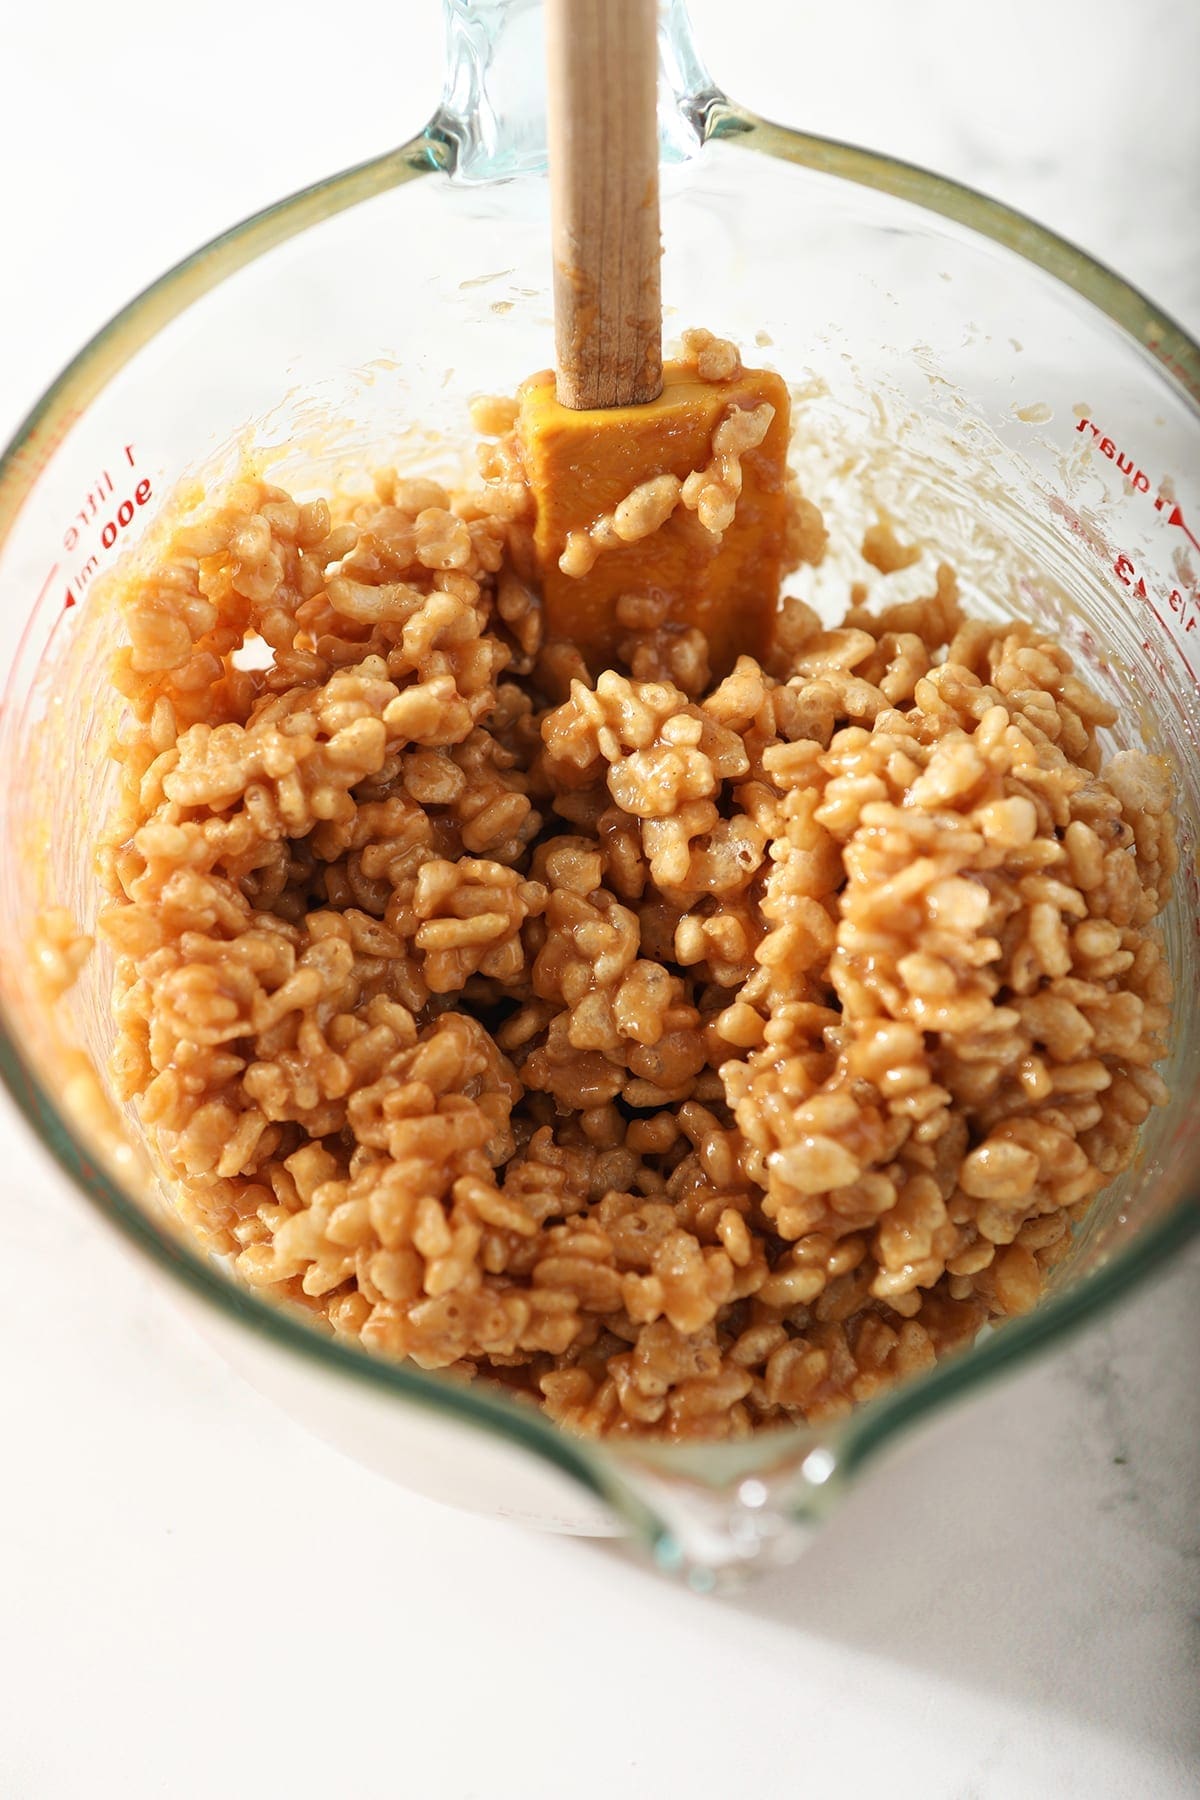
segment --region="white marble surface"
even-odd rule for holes
[[[890,1794],[898,1800],[1171,1800],[1200,1788],[1200,1419],[1197,1255],[1052,1359],[931,1428],[861,1489],[801,1566],[731,1602],[697,1602],[624,1566],[609,1552],[458,1517],[399,1493],[305,1436],[232,1377],[60,1182],[5,1107],[0,1113],[0,1798],[39,1800],[408,1795],[427,1800],[539,1800],[543,1797]],[[438,26],[431,0],[363,0],[340,15],[306,0],[280,11],[215,0],[199,11],[137,0],[76,7],[54,0],[0,18],[0,436],[98,321],[169,262],[235,216],[406,133],[427,110],[437,82]],[[844,0],[838,10],[694,0],[701,40],[726,87],[763,111],[937,165],[1031,211],[1101,254],[1196,329],[1200,326],[1198,14],[1190,0],[1019,0],[987,14],[943,1]]]

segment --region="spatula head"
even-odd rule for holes
[[[708,636],[713,673],[726,673],[740,653],[763,655],[778,600],[788,543],[787,455],[789,439],[789,395],[783,380],[772,372],[747,370],[719,383],[699,379],[693,364],[666,363],[661,397],[645,405],[590,411],[559,405],[552,372],[533,376],[519,391],[518,437],[536,505],[534,548],[544,602],[547,636],[563,638],[578,646],[594,673],[613,662],[623,631],[617,622],[616,601],[624,594],[644,595],[667,602],[667,623],[698,627]],[[711,462],[714,433],[732,409],[751,411],[767,403],[774,411],[761,443],[740,453],[741,487],[732,521],[717,538],[695,512],[682,503],[649,536],[600,550],[588,572],[568,575],[559,566],[571,533],[585,533],[644,483],[667,474],[682,481]]]

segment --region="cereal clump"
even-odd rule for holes
[[[542,643],[539,601],[517,574],[531,513],[516,454],[502,439],[470,494],[382,474],[369,501],[304,504],[253,478],[173,534],[155,566],[128,579],[116,679],[134,717],[120,744],[124,795],[103,852],[111,899],[99,927],[118,955],[116,1076],[164,1157],[193,1228],[255,1287],[313,1308],[335,1330],[388,1355],[502,1381],[579,1430],[710,1438],[839,1413],[971,1337],[986,1319],[1025,1311],[1093,1196],[1132,1158],[1139,1124],[1166,1095],[1158,1074],[1171,991],[1156,919],[1174,870],[1170,782],[1157,760],[1128,751],[1102,762],[1096,732],[1113,719],[1038,627],[963,619],[946,569],[929,597],[872,613],[855,603],[835,630],[789,599],[766,667],[746,657],[714,684],[699,633],[667,634],[652,600],[622,600],[623,661],[593,682],[569,645]],[[715,339],[693,346],[717,379],[736,372]],[[503,431],[513,414],[489,401],[488,421]]]

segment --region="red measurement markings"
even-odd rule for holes
[[[55,563],[45,579],[34,603],[33,612],[37,609],[58,572],[59,565]]]
[[[1200,645],[1200,590],[1193,588],[1187,595],[1174,587],[1165,603],[1178,622],[1173,628],[1164,617],[1132,559],[1124,552],[1113,552],[1098,532],[1057,496],[1050,496],[1050,509],[1064,524],[1071,533],[1082,540],[1097,558],[1106,564],[1130,593],[1144,603],[1166,633],[1194,686],[1200,691],[1200,679],[1179,640],[1180,635],[1198,634],[1196,641]],[[1142,647],[1165,680],[1168,674],[1154,646],[1144,641]],[[1188,722],[1188,734],[1196,742],[1194,730]]]
[[[150,478],[137,479],[126,472],[124,480],[134,486],[118,486],[106,467],[89,487],[82,503],[62,532],[62,548],[69,555],[77,550],[89,528],[98,531],[99,547],[68,571],[58,618],[76,606],[99,567],[100,553],[113,549],[151,498]],[[14,669],[21,663],[38,623],[41,606],[55,580],[60,577],[61,565],[57,560],[48,572],[23,626],[13,665]],[[122,455],[127,471],[137,468],[134,444],[122,445]],[[116,459],[113,466],[120,467],[120,459]]]
[[[41,604],[59,571],[57,562],[49,571],[25,620],[10,667],[8,680],[5,687],[2,710],[8,706],[13,698],[12,691],[13,683],[21,667],[38,617]]]
[[[1167,604],[1179,623],[1172,627],[1165,618],[1148,591],[1145,581],[1130,558],[1124,552],[1118,553],[1113,563],[1113,571],[1123,586],[1144,602],[1168,636],[1194,685],[1200,687],[1200,681],[1179,640],[1178,634],[1181,625],[1184,635],[1200,631],[1200,610],[1195,596],[1186,596],[1178,589],[1172,589]]]
[[[145,506],[151,497],[151,484],[148,478],[138,480],[135,487],[114,504],[114,498],[119,491],[108,468],[104,468],[89,487],[83,502],[63,533],[63,548],[73,554],[88,528],[97,527],[99,532],[99,546],[79,562],[68,579],[63,609],[74,606],[98,570],[100,553],[113,548],[132,522],[136,512]],[[135,468],[136,461],[133,444],[125,444],[123,448],[124,459],[129,468]]]
[[[1168,518],[1169,525],[1180,527],[1195,549],[1200,553],[1200,540],[1187,525],[1177,502],[1173,507],[1172,511]]]
[[[1114,463],[1129,481],[1134,490],[1150,496],[1151,480],[1133,458],[1120,449],[1115,441],[1102,433],[1100,428],[1086,417],[1077,421],[1076,432],[1082,434],[1089,431],[1101,454]],[[1166,515],[1167,524],[1181,529],[1192,545],[1200,552],[1200,540],[1187,524],[1178,501],[1171,495],[1160,491],[1152,497],[1155,511]]]

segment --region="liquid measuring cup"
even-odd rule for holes
[[[147,1176],[135,1119],[106,1096],[110,969],[97,954],[67,996],[49,1005],[26,952],[41,907],[66,904],[87,932],[99,904],[90,850],[114,782],[106,756],[105,613],[94,597],[179,481],[228,471],[247,436],[271,453],[273,477],[313,494],[346,462],[457,466],[471,394],[504,391],[553,359],[540,7],[532,0],[447,0],[448,71],[443,102],[413,141],[247,220],[171,271],[102,330],[39,402],[0,466],[0,629],[5,677],[0,1066],[11,1094],[68,1179],[144,1255],[235,1366],[317,1432],[411,1487],[465,1506],[575,1532],[620,1533],[702,1588],[724,1569],[792,1554],[875,1455],[934,1411],[1048,1347],[1178,1250],[1198,1223],[1197,833],[1200,817],[1200,349],[1144,298],[1060,239],[966,189],[886,158],[766,124],[725,99],[696,55],[681,4],[664,8],[659,39],[666,331],[700,323],[757,351],[797,384],[795,457],[806,489],[848,543],[883,509],[956,566],[969,609],[1045,618],[1120,716],[1112,738],[1168,756],[1177,780],[1182,869],[1165,928],[1177,989],[1175,1038],[1163,1071],[1173,1098],[1146,1123],[1139,1159],[1095,1206],[1039,1306],[945,1363],[830,1425],[705,1446],[605,1445],[574,1438],[500,1394],[369,1356],[256,1297],[193,1246]]]

